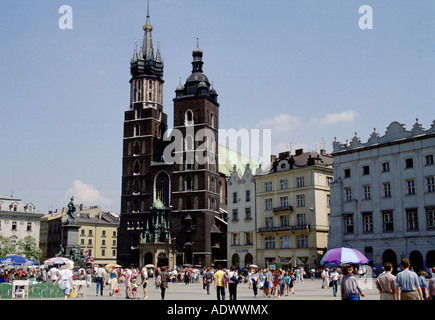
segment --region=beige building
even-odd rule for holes
[[[332,157],[322,150],[320,154],[311,152],[304,153],[300,148],[294,156],[287,152],[280,153],[278,157],[272,155],[271,164],[262,170],[258,168],[255,175],[256,195],[257,232],[256,237],[256,263],[263,267],[274,263],[283,266],[289,265],[296,266],[301,263],[310,266],[317,266],[322,256],[326,252],[328,239],[330,204],[330,185],[333,179]]]
[[[119,215],[112,212],[104,212],[100,206],[95,206],[87,207],[83,205],[76,205],[77,222],[80,226],[79,233],[79,244],[80,249],[86,252],[88,256],[92,256],[96,264],[103,264],[116,263],[117,251],[117,241],[119,222]],[[41,235],[40,245],[45,259],[55,256],[60,250],[62,222],[67,219],[67,207],[61,210],[57,210],[46,215],[41,220]]]

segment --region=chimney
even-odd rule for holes
[[[303,149],[298,149],[295,151],[295,155],[297,156],[303,154]]]

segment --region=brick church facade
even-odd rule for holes
[[[174,113],[173,132],[181,133],[182,139],[175,148],[174,137],[165,137],[168,128],[167,117],[163,109],[163,62],[159,49],[154,50],[152,38],[152,27],[148,10],[146,23],[143,27],[144,33],[143,42],[139,50],[135,49],[131,62],[130,99],[130,107],[125,112],[123,145],[121,215],[118,239],[118,263],[124,265],[143,266],[151,262],[161,266],[190,265],[210,266],[216,264],[226,265],[226,239],[227,225],[220,207],[221,188],[225,188],[224,177],[219,173],[218,153],[219,105],[216,92],[203,72],[203,53],[199,46],[192,51],[192,72],[188,77],[184,85],[180,84],[176,89],[173,101]],[[169,258],[167,254],[175,254]]]

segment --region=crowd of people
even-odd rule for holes
[[[211,294],[213,287],[215,292],[217,300],[225,300],[227,291],[230,300],[237,300],[237,288],[239,284],[245,284],[252,292],[254,299],[261,295],[267,298],[280,298],[295,294],[295,284],[304,282],[307,278],[313,280],[317,278],[321,279],[321,289],[331,288],[334,296],[338,295],[344,300],[359,300],[364,295],[358,280],[367,276],[367,269],[344,266],[329,268],[310,269],[301,267],[283,269],[257,268],[240,269],[233,266],[229,268],[223,268],[219,265],[213,268],[209,267],[204,268],[180,267],[169,270],[165,267],[159,268],[150,267],[136,268],[131,266],[123,267],[116,265],[107,265],[89,264],[86,269],[80,268],[77,273],[72,272],[70,264],[63,267],[55,266],[50,268],[46,266],[9,269],[0,269],[0,283],[16,280],[28,279],[31,283],[46,282],[58,283],[64,292],[66,299],[73,289],[73,280],[85,280],[87,288],[91,286],[92,282],[96,283],[96,295],[103,295],[108,290],[109,296],[124,294],[126,299],[148,299],[147,286],[154,286],[160,290],[161,300],[165,299],[166,291],[171,283],[182,283],[186,285],[200,282],[207,295]],[[435,266],[417,274],[411,267],[408,259],[402,259],[400,271],[397,275],[392,275],[393,267],[391,263],[385,263],[380,274],[376,276],[375,283],[381,300],[433,300],[435,295]]]

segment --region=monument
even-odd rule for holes
[[[77,222],[76,208],[74,203],[74,199],[72,196],[68,204],[67,219],[62,223],[61,230],[61,246],[59,254],[73,261],[74,263],[74,269],[78,269],[80,267],[81,257],[81,250],[79,247],[79,232],[80,226]]]

